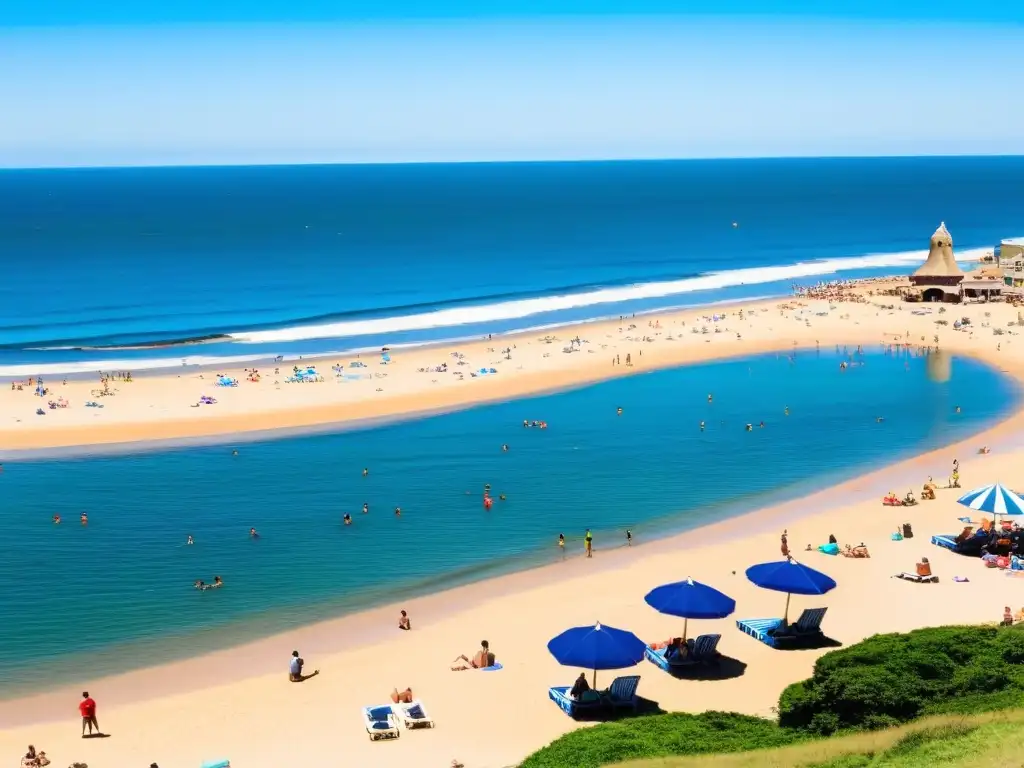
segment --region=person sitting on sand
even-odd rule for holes
[[[46,756],[45,752],[41,752],[37,753],[33,745],[29,745],[27,752],[21,760],[21,766],[24,768],[40,768],[49,765],[50,761]]]
[[[913,493],[912,489],[910,489],[904,498],[903,503],[905,505],[916,505],[917,501]]]
[[[1010,606],[1005,606],[1004,611],[1003,618],[1000,625],[1003,626],[1012,626],[1014,621],[1014,617]]]
[[[979,450],[979,454],[986,455],[990,453],[990,448],[986,445],[987,446],[982,446]]]
[[[401,610],[398,624],[398,628],[402,630],[411,630],[411,622],[405,610]]]
[[[488,640],[483,640],[481,643],[481,650],[476,653],[471,659],[464,655],[458,656],[453,662],[452,671],[462,671],[470,669],[481,669],[495,665],[495,658],[494,654],[490,652]]]
[[[412,703],[414,696],[411,688],[407,687],[404,691],[400,692],[395,687],[390,695],[391,699],[394,703]]]
[[[316,669],[312,674],[306,675],[302,675],[302,669],[304,665],[304,661],[300,656],[298,651],[294,650],[290,661],[289,676],[289,681],[294,682],[302,682],[318,675],[320,670]]]

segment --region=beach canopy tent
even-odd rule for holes
[[[999,515],[1017,516],[1024,515],[1024,499],[1015,492],[998,483],[977,488],[965,494],[958,499],[958,503],[975,511],[991,514],[994,519]]]
[[[758,587],[787,593],[786,607],[783,620],[783,624],[788,624],[788,610],[792,594],[807,595],[822,595],[836,588],[837,582],[827,575],[791,559],[759,564],[746,569],[746,577]]]
[[[736,605],[735,600],[714,588],[689,578],[683,581],[664,585],[655,588],[645,596],[645,602],[660,613],[685,618],[684,625],[683,639],[686,639],[688,619],[712,619],[723,618],[733,613]]]
[[[601,670],[623,669],[634,666],[644,659],[646,644],[632,632],[603,625],[599,622],[592,626],[585,626],[568,629],[551,640],[547,645],[549,652],[561,665],[593,670],[593,686],[596,690],[596,671]]]

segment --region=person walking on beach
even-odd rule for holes
[[[558,539],[558,546],[560,550],[562,559],[565,560],[565,539],[564,534],[560,533]]]
[[[302,675],[302,669],[304,665],[304,661],[300,656],[298,651],[294,649],[290,663],[289,680],[292,682],[302,682],[318,675],[320,670],[316,669],[312,674],[306,675]]]
[[[591,559],[592,555],[592,543],[593,537],[590,529],[588,528],[585,535],[585,541],[586,557]]]
[[[628,528],[625,533],[626,533],[626,538],[628,548],[629,547],[631,547],[632,537],[631,531]]]
[[[781,536],[781,553],[784,558],[789,559],[790,557],[790,550],[788,544],[788,530],[784,530]]]
[[[97,706],[95,701],[90,697],[89,693],[86,691],[82,693],[83,699],[79,704],[79,708],[82,719],[82,738],[86,738],[86,729],[88,726],[89,737],[101,735],[96,715]]]

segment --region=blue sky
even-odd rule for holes
[[[941,154],[1024,154],[1024,4],[985,2],[858,2],[855,16],[840,2],[785,0],[771,4],[775,15],[753,15],[761,4],[734,1],[690,3],[551,0],[547,3],[484,0],[474,3],[393,1],[381,16],[381,3],[257,0],[103,3],[3,0],[0,5],[0,167],[311,162],[393,162],[809,155]]]

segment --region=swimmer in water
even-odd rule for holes
[[[705,431],[705,422],[703,421],[701,421],[699,427],[701,431]]]
[[[59,514],[55,514],[52,519],[53,523],[59,525],[61,522],[61,518]]]
[[[194,544],[194,540],[192,535],[188,535],[186,544],[188,545],[192,545]]]
[[[362,475],[364,478],[367,477],[369,472],[368,470],[369,469],[364,467],[364,468],[362,471]]]
[[[561,532],[558,537],[558,546],[560,550],[563,560],[565,557],[565,537]]]
[[[960,412],[961,414],[961,408],[960,406],[956,406],[955,409],[955,413],[959,414]]]
[[[350,514],[346,513],[345,513],[343,517],[343,521],[344,525],[351,525],[352,521]]]
[[[505,494],[500,494],[499,496],[499,500],[504,501],[508,500]]]
[[[759,424],[759,428],[764,428],[765,426],[765,424],[762,420]]]
[[[82,525],[87,525],[88,523],[88,518],[87,513],[83,512],[80,517],[80,521]]]
[[[233,450],[232,452],[232,456],[238,456],[238,452],[237,450]]]
[[[784,409],[784,415],[789,417],[790,413],[788,406],[787,405]]]
[[[260,537],[258,533],[254,527],[251,527],[249,533],[250,538],[256,539]]]
[[[363,514],[367,514],[369,511],[368,503],[364,503],[362,510]]]
[[[501,450],[502,448],[502,452],[508,452],[509,448],[510,447],[506,444],[503,444]]]
[[[630,530],[628,529],[627,528],[626,533],[627,546],[631,546],[632,539],[632,535]]]
[[[752,425],[751,423],[747,423],[745,427],[745,430],[749,432],[752,431]]]
[[[617,415],[619,415],[621,416],[623,412],[623,410],[620,406],[618,409],[617,407]]]
[[[708,403],[712,403],[713,399],[712,394],[709,393],[707,399]]]
[[[396,507],[394,513],[396,517],[402,516],[401,515],[401,511],[400,507]]]

